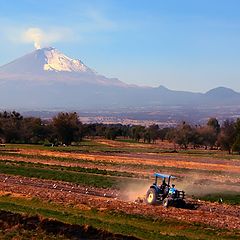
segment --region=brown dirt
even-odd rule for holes
[[[127,148],[144,149],[174,149],[174,144],[167,141],[161,141],[157,140],[155,144],[149,144],[141,142],[137,143],[126,142],[122,141],[116,141],[104,139],[99,138],[101,139],[95,139],[94,142],[117,148]]]
[[[217,174],[212,174],[206,173],[200,172],[202,173],[197,175],[202,179],[210,180],[221,183],[230,183],[240,185],[240,171],[238,168],[240,161],[238,160],[212,159],[214,158],[209,159],[190,157],[184,160],[188,164],[188,168],[187,166],[182,164],[184,161],[178,159],[182,159],[187,157],[180,156],[174,160],[172,155],[160,154],[148,154],[143,155],[135,154],[127,154],[119,154],[118,158],[116,155],[97,154],[92,155],[86,154],[66,153],[49,151],[35,150],[24,150],[22,149],[17,152],[32,155],[36,155],[36,158],[30,158],[11,156],[0,156],[0,160],[22,161],[26,162],[39,163],[51,165],[67,166],[73,167],[96,168],[103,170],[134,173],[140,176],[150,176],[157,171],[161,171],[161,166],[166,166],[165,163],[169,161],[172,161],[173,164],[167,164],[167,167],[182,168],[193,169],[197,170],[202,168],[201,162],[205,162],[204,163],[206,170],[219,171],[219,166],[223,170],[221,175]],[[68,157],[74,158],[70,161],[59,161],[55,159],[45,160],[46,159],[37,158],[37,156]],[[125,159],[129,159],[134,163],[138,166],[132,166],[124,165]],[[103,164],[109,162],[119,162],[124,164],[121,166],[109,165]],[[79,163],[73,159],[84,159],[91,160],[91,162],[83,162]],[[144,169],[144,165],[149,165],[152,161],[156,167]],[[186,173],[179,173],[178,171],[177,175],[182,177],[186,176]],[[239,177],[230,175],[232,173],[239,173]],[[96,160],[100,160],[101,163],[96,164]],[[145,155],[149,158],[146,160]],[[174,168],[172,173],[174,175]],[[169,160],[170,156],[172,160]],[[94,159],[91,157],[94,156]]]
[[[235,229],[240,230],[240,206],[231,206],[223,204],[212,203],[200,201],[194,201],[188,198],[188,203],[197,204],[198,206],[197,210],[170,208],[167,209],[161,206],[152,206],[137,202],[129,202],[123,201],[118,198],[118,193],[112,194],[111,190],[95,189],[91,188],[92,192],[85,193],[80,191],[73,191],[69,190],[72,185],[55,181],[32,179],[24,178],[22,177],[1,175],[0,186],[2,191],[1,194],[13,193],[14,194],[21,194],[17,196],[32,197],[37,197],[46,201],[50,200],[62,204],[71,204],[83,206],[84,205],[92,208],[105,209],[116,211],[122,211],[129,214],[138,214],[151,216],[155,218],[158,216],[189,222],[196,222],[220,228]],[[103,191],[107,191],[108,197],[104,196],[105,192]],[[54,189],[54,184],[58,185],[60,186]],[[74,188],[78,188],[76,184]]]
[[[116,211],[122,211],[126,213],[133,214],[149,215],[155,218],[157,216],[175,219],[182,221],[206,224],[214,227],[240,230],[240,206],[232,206],[224,204],[213,203],[188,199],[188,203],[199,206],[196,210],[187,209],[165,208],[161,206],[150,206],[140,202],[131,202],[122,200],[121,192],[108,189],[88,188],[74,184],[56,181],[27,178],[16,176],[8,176],[0,173],[0,195],[9,193],[15,196],[27,198],[36,197],[46,201],[51,200],[57,203],[63,204],[72,204],[82,210],[92,208],[104,209]],[[19,153],[31,155],[36,155],[36,158],[30,158],[6,156],[1,156],[0,160],[22,161],[55,165],[88,167],[116,171],[124,171],[142,174],[146,176],[151,174],[156,171],[161,171],[161,166],[211,171],[215,174],[204,173],[193,175],[189,182],[201,180],[209,180],[218,181],[224,188],[223,183],[228,182],[228,190],[233,182],[239,190],[240,176],[240,161],[233,159],[216,158],[196,156],[190,156],[182,154],[172,153],[74,153],[60,152],[48,150],[26,149],[19,149]],[[100,143],[119,148],[127,147],[131,146],[141,148],[156,148],[156,145],[136,144],[98,140]],[[73,158],[70,162],[57,161],[56,159],[52,159],[48,160],[37,158],[37,156],[43,156]],[[117,162],[123,164],[122,166],[110,165],[104,165],[108,162]],[[81,163],[73,159],[84,159],[91,160],[91,163],[87,162]],[[144,165],[153,165],[153,169],[144,170]],[[186,173],[177,171],[179,176],[186,176]],[[124,163],[132,163],[137,165],[131,167]],[[96,163],[96,161],[101,161],[102,165]],[[222,171],[221,175],[215,171]],[[166,143],[156,143],[164,145]],[[163,147],[158,148],[163,150]],[[195,190],[200,191],[200,189]]]
[[[179,168],[196,169],[208,170],[232,172],[233,173],[240,173],[240,161],[234,161],[230,160],[209,158],[199,157],[181,156],[174,154],[141,154],[137,153],[125,154],[110,154],[98,153],[94,154],[84,153],[71,153],[52,151],[45,150],[27,149],[20,149],[20,153],[31,155],[39,155],[57,157],[62,157],[80,159],[85,159],[94,161],[99,160],[97,161],[117,162],[122,163],[145,164],[158,166],[175,167]]]

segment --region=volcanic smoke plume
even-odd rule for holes
[[[43,29],[36,27],[32,27],[25,30],[24,31],[22,35],[22,40],[27,43],[32,43],[33,41],[35,49],[41,49],[39,48],[45,47],[50,44],[56,42],[61,41],[65,39],[66,41],[66,35],[68,39],[70,34],[71,35],[68,30],[69,29],[63,29],[63,28],[43,30]]]
[[[24,37],[27,43],[28,42],[34,42],[34,46],[36,49],[40,49],[41,47],[41,43],[43,42],[44,38],[44,33],[41,29],[37,28],[30,28],[24,33]]]

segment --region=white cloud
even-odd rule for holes
[[[89,25],[90,25],[96,30],[112,30],[116,29],[116,23],[112,20],[108,18],[103,14],[95,9],[90,9],[92,10],[87,11],[86,15],[89,21]]]

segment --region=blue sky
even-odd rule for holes
[[[79,58],[87,65],[105,76],[118,78],[122,81],[133,84],[156,86],[163,85],[171,89],[203,92],[218,86],[225,86],[240,91],[240,1],[236,0],[108,0],[53,0],[49,1],[43,0],[23,0],[19,1],[11,0],[0,0],[0,66],[16,58],[34,50],[33,42],[26,40],[23,36],[29,28],[39,28],[44,34],[42,46],[48,45],[56,47],[67,55],[73,58]]]

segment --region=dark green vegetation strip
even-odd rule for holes
[[[89,140],[85,140],[81,142],[80,141],[79,145],[73,146],[65,146],[67,147],[60,146],[56,146],[52,147],[40,145],[26,144],[6,144],[5,148],[8,149],[31,149],[48,150],[60,152],[75,153],[134,153],[138,152],[145,153],[155,153],[172,152],[172,150],[168,150],[164,149],[162,150],[156,147],[157,148],[153,148],[131,147],[132,146],[126,147],[114,147],[103,143],[99,143],[95,141]],[[138,143],[136,143],[136,147]]]
[[[238,192],[227,192],[223,193],[218,193],[208,194],[204,196],[199,197],[199,199],[206,201],[217,202],[222,202],[227,204],[236,205],[240,205],[240,193]]]
[[[88,173],[112,176],[123,177],[137,177],[138,175],[136,174],[125,172],[112,171],[99,169],[97,168],[87,168],[76,166],[66,166],[58,165],[52,164],[54,165],[49,164],[37,163],[22,161],[3,160],[2,159],[0,163],[6,163],[10,165],[18,165],[24,167],[31,167],[47,169],[57,170],[73,172],[77,172]]]
[[[184,222],[167,219],[163,219],[160,217],[152,218],[139,215],[132,215],[120,212],[100,211],[96,209],[86,210],[80,210],[73,206],[65,206],[53,203],[54,202],[44,202],[35,198],[29,200],[21,198],[14,198],[10,196],[0,196],[0,209],[3,210],[19,213],[26,213],[30,215],[40,215],[46,218],[52,218],[65,223],[83,225],[89,225],[99,229],[102,229],[116,234],[117,233],[125,235],[129,235],[137,237],[141,239],[155,240],[160,239],[174,239],[178,240],[187,239],[219,239],[217,240],[226,239],[236,239],[239,237],[239,233],[233,231],[231,232],[225,229],[218,229],[199,224],[192,224]]]
[[[57,180],[75,183],[88,186],[92,186],[102,188],[116,188],[117,186],[118,181],[112,177],[110,177],[99,175],[83,173],[73,172],[61,170],[56,170],[50,169],[40,168],[25,166],[18,165],[14,163],[13,165],[11,162],[0,162],[0,173],[4,174],[17,175],[27,177],[31,177],[43,179]]]

